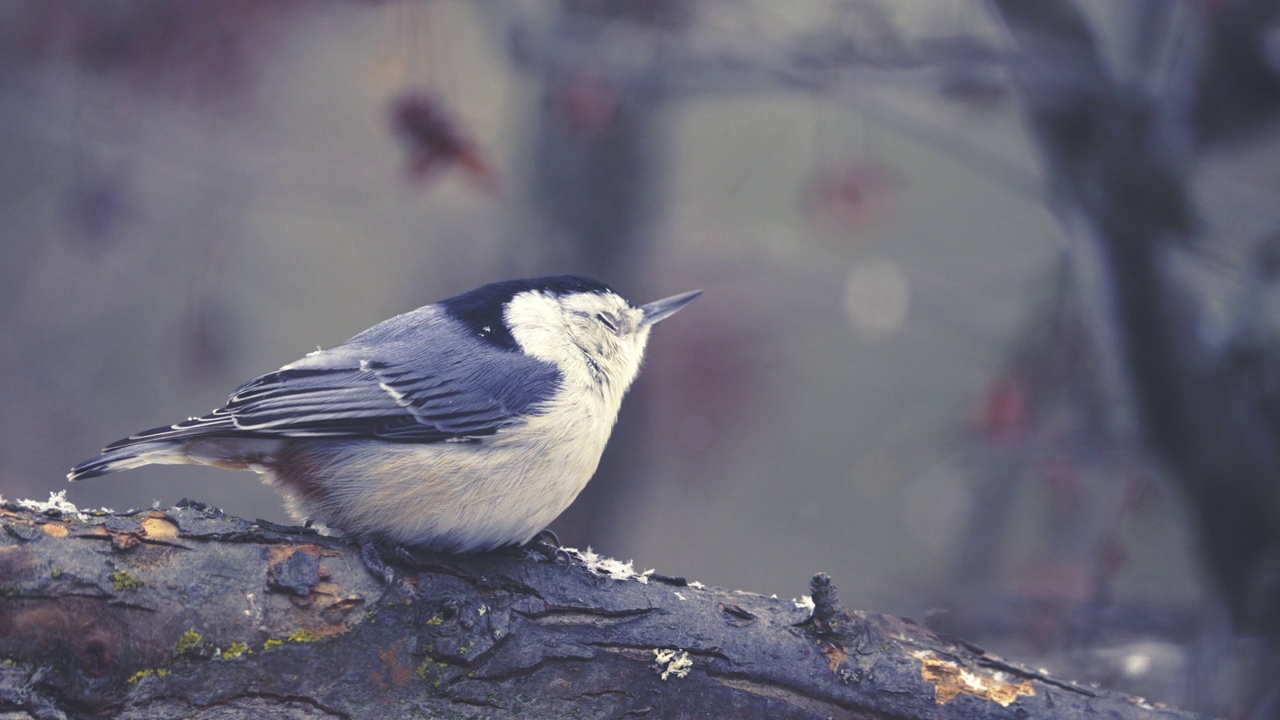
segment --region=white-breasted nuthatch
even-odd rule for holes
[[[221,409],[173,425],[145,431],[107,446],[99,456],[74,467],[67,477],[74,481],[149,464],[199,464],[255,472],[285,496],[291,515],[318,521],[363,539],[451,552],[472,552],[528,542],[569,506],[595,472],[625,393],[637,374],[651,327],[698,297],[700,290],[634,307],[601,282],[575,276],[554,276],[494,283],[384,321],[337,346],[315,352],[239,387]]]

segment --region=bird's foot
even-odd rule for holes
[[[563,557],[567,566],[572,566],[574,562],[573,556],[568,551],[564,549],[555,533],[548,529],[543,529],[521,548],[539,555],[549,562],[554,564]]]
[[[361,558],[367,570],[375,577],[384,582],[384,591],[388,591],[395,587],[401,590],[410,599],[416,598],[418,594],[417,589],[387,561],[380,546],[373,540],[360,540],[360,547]],[[416,564],[416,559],[403,546],[395,545],[392,551],[397,559],[405,561],[411,564]]]

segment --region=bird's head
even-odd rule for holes
[[[592,388],[619,401],[638,373],[651,327],[693,301],[702,291],[689,292],[644,305],[634,305],[602,283],[578,276],[552,276],[496,283],[446,301],[454,315],[465,317],[490,343],[552,363],[563,372],[567,382]]]

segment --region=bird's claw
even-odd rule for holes
[[[572,567],[574,560],[572,554],[563,548],[556,534],[548,529],[543,529],[522,547],[524,549],[530,551],[542,557],[547,561],[555,564],[559,559],[564,558],[567,567]]]

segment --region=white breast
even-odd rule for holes
[[[371,441],[313,443],[308,449],[325,468],[319,493],[306,500],[265,471],[265,480],[290,497],[289,509],[295,516],[315,519],[353,534],[379,536],[395,542],[453,552],[471,552],[527,542],[568,507],[594,474],[616,417],[618,405],[598,394],[575,395],[579,402],[555,402],[522,425],[513,426],[480,443],[400,444]]]

